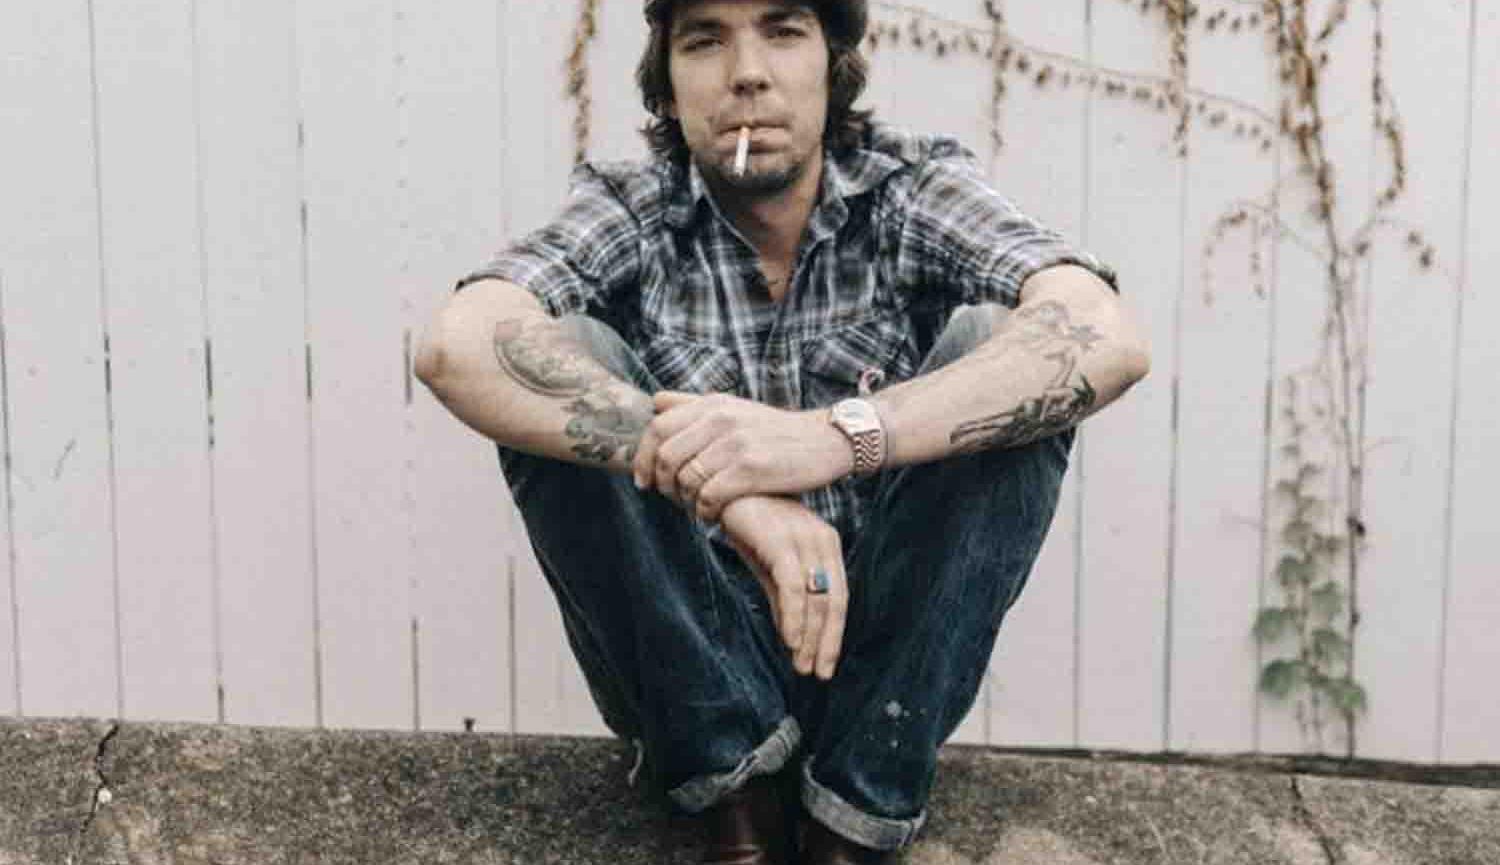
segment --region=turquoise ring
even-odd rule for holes
[[[822,566],[811,570],[808,593],[821,595],[828,593],[830,589],[830,578],[828,572]]]

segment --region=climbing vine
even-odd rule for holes
[[[1150,112],[1171,117],[1177,155],[1186,157],[1193,123],[1246,142],[1252,155],[1288,155],[1296,171],[1276,179],[1261,197],[1233,202],[1212,224],[1202,255],[1204,292],[1212,300],[1212,263],[1221,244],[1234,232],[1250,232],[1249,268],[1255,292],[1265,294],[1265,245],[1272,242],[1295,245],[1321,262],[1323,311],[1318,357],[1307,369],[1281,380],[1278,417],[1286,439],[1277,452],[1277,480],[1271,492],[1278,506],[1275,599],[1259,610],[1251,632],[1265,651],[1282,653],[1264,662],[1258,687],[1274,698],[1292,699],[1305,740],[1321,752],[1330,715],[1342,722],[1346,754],[1355,754],[1357,717],[1367,709],[1367,693],[1356,679],[1355,638],[1360,622],[1358,589],[1366,532],[1364,499],[1367,443],[1364,421],[1368,386],[1367,309],[1359,287],[1362,266],[1380,235],[1395,231],[1423,270],[1435,268],[1436,252],[1421,231],[1396,221],[1390,211],[1408,190],[1405,141],[1384,70],[1383,0],[1370,0],[1372,125],[1386,164],[1386,178],[1369,211],[1352,224],[1329,140],[1327,73],[1337,37],[1350,25],[1353,0],[1330,0],[1319,18],[1308,0],[1224,0],[1216,5],[1183,0],[1117,0],[1161,22],[1168,34],[1168,74],[1161,76],[1119,70],[1029,44],[1008,31],[1002,0],[980,0],[986,25],[952,21],[916,5],[876,0],[865,47],[868,53],[901,48],[945,57],[962,54],[984,58],[993,70],[989,109],[992,147],[1003,148],[1003,103],[1014,86],[1028,85],[1040,92],[1080,88],[1102,99],[1130,100]],[[1270,109],[1190,86],[1192,30],[1258,39],[1271,52],[1279,85],[1277,105]],[[581,161],[588,151],[590,103],[586,51],[596,33],[598,0],[582,0],[568,67],[568,94],[575,102],[575,153]],[[1310,196],[1311,232],[1287,202],[1297,194]]]
[[[585,161],[587,157],[591,134],[592,101],[587,53],[590,46],[597,35],[599,0],[581,0],[579,16],[574,29],[571,48],[567,61],[567,77],[566,94],[575,104],[573,127],[575,164]]]

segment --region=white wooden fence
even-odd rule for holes
[[[457,277],[509,237],[541,223],[562,199],[573,148],[573,106],[563,97],[578,4],[487,0],[9,0],[0,4],[0,340],[5,475],[0,508],[0,711],[25,717],[81,715],[305,726],[564,732],[602,732],[487,446],[449,418],[407,373],[413,337]],[[1248,629],[1272,582],[1277,533],[1266,525],[1281,435],[1267,417],[1275,384],[1316,357],[1323,265],[1291,239],[1266,240],[1265,296],[1253,291],[1247,233],[1231,234],[1212,261],[1213,301],[1203,291],[1204,250],[1215,220],[1234,200],[1297,183],[1289,151],[1259,149],[1205,121],[1192,124],[1187,157],[1177,156],[1171,115],[1021,76],[1003,100],[994,177],[1001,190],[1111,262],[1154,337],[1154,375],[1125,401],[1088,424],[1056,525],[1029,589],[1005,628],[981,702],[959,733],[962,741],[1156,750],[1294,752],[1305,744],[1287,707],[1256,695],[1260,655]],[[1407,137],[1411,190],[1393,217],[1421,228],[1439,253],[1435,269],[1421,270],[1396,232],[1376,246],[1363,274],[1370,314],[1369,541],[1357,659],[1371,702],[1358,742],[1361,756],[1422,761],[1500,762],[1500,530],[1492,500],[1500,481],[1500,294],[1484,289],[1500,262],[1490,231],[1500,222],[1500,4],[1493,0],[1355,3],[1326,70],[1340,191],[1356,210],[1383,184],[1383,146],[1369,124],[1373,21],[1382,15],[1386,69]],[[956,134],[988,153],[992,68],[982,54],[883,45],[875,50],[871,102],[886,119]],[[1031,47],[1120,72],[1167,76],[1171,48],[1162,23],[1125,0],[1007,3],[1008,33]],[[631,75],[644,32],[637,0],[604,0],[589,58],[594,156],[638,156],[641,114]],[[1275,114],[1278,80],[1261,44],[1200,22],[1190,29],[1190,87]],[[875,4],[882,23],[929,12],[925,27],[989,38],[981,0],[926,0],[921,9]],[[1288,192],[1287,219],[1305,203]]]

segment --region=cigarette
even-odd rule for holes
[[[736,176],[743,176],[747,168],[750,131],[749,126],[741,126],[739,133],[734,165],[734,172]]]

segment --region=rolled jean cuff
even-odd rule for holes
[[[839,835],[858,844],[877,850],[896,850],[911,844],[925,822],[926,810],[911,819],[886,818],[868,814],[856,808],[830,789],[817,782],[811,774],[812,761],[810,757],[804,764],[802,782],[802,801],[809,815]]]
[[[796,750],[801,740],[801,730],[796,720],[788,715],[767,739],[733,769],[727,772],[696,777],[669,791],[668,795],[675,804],[689,813],[699,813],[714,805],[726,795],[738,789],[753,777],[774,774],[783,768]]]

